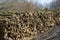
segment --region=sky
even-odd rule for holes
[[[49,4],[55,0],[27,0],[28,2],[32,1],[33,3],[42,4],[40,5],[45,5]],[[0,2],[3,1],[8,1],[6,0],[0,0]]]
[[[42,5],[43,7],[50,6],[51,3],[55,1],[56,0],[27,0],[29,1],[33,1],[31,2],[36,3]]]
[[[31,1],[35,2],[39,4],[43,4],[42,5],[48,4],[52,2],[52,0],[33,0]]]
[[[36,3],[42,5],[43,7],[50,6],[51,3],[55,1],[56,0],[27,0],[29,3],[31,1],[34,5]],[[0,2],[3,1],[7,1],[5,0],[0,0]]]

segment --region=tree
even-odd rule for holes
[[[57,0],[51,4],[51,8],[57,9],[58,8],[59,10],[60,4],[60,0]]]

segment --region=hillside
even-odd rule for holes
[[[31,4],[33,3],[24,2],[26,1],[18,2],[14,2],[15,1],[12,2],[2,3],[3,5],[2,6],[3,10],[2,8],[3,12],[6,11],[8,11],[11,12],[9,11],[16,12],[18,11],[18,12],[26,10],[30,11],[31,10],[39,10],[39,8],[35,5]]]

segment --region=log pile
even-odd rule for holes
[[[29,11],[24,11],[22,12],[21,12],[17,13],[19,12],[14,13],[10,16],[6,16],[6,17],[0,15],[1,16],[0,21],[0,28],[1,26],[0,32],[2,32],[3,35],[0,35],[1,39],[2,40],[30,40],[35,37],[37,37],[37,35],[39,35],[43,36],[43,33],[45,35],[46,34],[53,30],[55,26],[59,21],[60,23],[60,13],[58,12],[59,13],[50,11],[47,12],[43,11],[39,11],[33,12],[35,11],[31,12],[33,11],[27,12]],[[1,30],[2,30],[3,31],[1,31]]]

